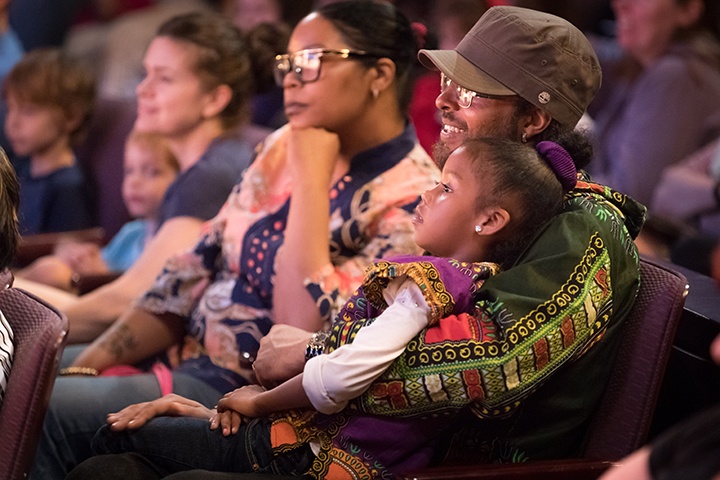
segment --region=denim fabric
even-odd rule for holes
[[[41,436],[37,449],[30,476],[30,480],[62,480],[76,465],[93,455],[90,446],[93,437],[99,428],[105,424],[106,415],[119,410],[131,404],[155,399],[160,396],[158,381],[152,374],[119,377],[95,377],[75,376],[57,377]],[[198,401],[209,407],[214,406],[223,393],[213,389],[203,382],[187,375],[173,374],[173,391],[179,394]]]
[[[269,421],[263,420],[254,420],[243,426],[237,434],[224,437],[220,430],[211,430],[206,420],[193,418],[159,417],[135,431],[112,432],[106,425],[99,430],[92,442],[93,448],[100,456],[92,458],[76,468],[68,478],[73,480],[94,479],[101,472],[104,479],[124,479],[129,478],[147,480],[164,478],[169,474],[188,471],[186,475],[176,475],[182,478],[193,478],[191,471],[200,469],[209,471],[195,473],[199,477],[212,478],[217,474],[211,472],[234,472],[238,474],[265,474],[298,476],[309,469],[314,456],[308,446],[274,457],[271,449]],[[248,475],[237,475],[237,479],[242,478]],[[236,475],[223,475],[234,479]]]

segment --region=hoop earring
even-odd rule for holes
[[[527,137],[527,133],[523,132],[521,138],[521,142],[523,143],[527,143],[528,139]]]
[[[482,232],[482,226],[480,225],[476,225],[475,227],[475,231],[478,235],[479,234]]]

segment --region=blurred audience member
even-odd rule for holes
[[[69,58],[58,49],[37,49],[30,52],[8,73],[3,86],[3,97],[9,106],[5,123],[5,131],[16,156],[13,160],[20,181],[22,198],[19,209],[20,233],[31,234],[76,230],[90,227],[94,224],[92,202],[85,176],[75,157],[73,146],[80,140],[92,111],[95,99],[95,78],[90,68],[78,61]]]
[[[720,2],[713,0],[612,0],[612,6],[616,16],[617,44],[609,46],[596,41],[596,49],[603,67],[603,86],[588,110],[594,119],[597,142],[597,156],[590,169],[596,180],[633,197],[643,203],[649,204],[664,168],[677,162],[699,148],[720,132],[720,122],[711,114],[720,110],[720,45],[718,37]]]
[[[652,212],[675,221],[682,222],[706,234],[720,238],[720,138],[707,145],[680,162],[669,167],[663,171],[653,196],[653,200],[650,205]]]
[[[162,137],[156,134],[133,131],[129,136],[125,145],[122,197],[129,213],[134,219],[124,225],[121,229],[104,248],[93,242],[64,242],[57,245],[54,254],[40,258],[24,269],[15,273],[16,277],[38,282],[68,291],[73,289],[72,281],[74,275],[89,276],[124,272],[139,258],[146,244],[154,235],[158,226],[158,217],[166,191],[176,177],[180,168],[177,160]]]

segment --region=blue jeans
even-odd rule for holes
[[[57,377],[52,394],[30,476],[34,480],[48,480],[63,479],[75,466],[91,456],[91,441],[97,430],[105,424],[106,414],[118,411],[131,404],[152,400],[160,397],[160,389],[156,378],[152,373],[120,377],[97,377],[75,376]],[[173,373],[173,392],[195,400],[209,407],[213,407],[225,392],[219,392],[202,381],[187,375]]]
[[[153,480],[163,478],[174,473],[200,469],[218,472],[226,472],[300,476],[310,468],[314,455],[308,445],[274,456],[270,441],[270,420],[257,419],[241,427],[236,435],[223,436],[220,430],[210,430],[208,420],[182,417],[157,417],[136,431],[113,432],[106,426],[99,430],[93,441],[93,450],[101,455],[90,459],[73,470],[68,478],[72,480],[87,480],[96,478]],[[119,455],[105,455],[101,454],[123,454]],[[246,478],[242,474],[237,478]]]

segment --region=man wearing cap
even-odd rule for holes
[[[495,341],[459,340],[447,349],[468,354],[463,361],[487,362],[486,374],[477,381],[484,397],[462,420],[450,454],[471,455],[477,461],[517,461],[578,456],[585,431],[607,382],[618,342],[618,329],[632,307],[639,282],[638,256],[633,241],[644,221],[645,208],[611,189],[591,183],[582,173],[575,190],[567,194],[564,211],[554,218],[513,267],[487,280],[477,294],[477,316],[496,328]],[[419,56],[425,67],[442,71],[442,91],[435,102],[442,114],[443,129],[434,153],[439,164],[467,138],[493,136],[531,143],[555,139],[574,128],[601,84],[601,71],[595,54],[585,36],[567,21],[552,15],[516,7],[494,7],[488,10],[453,51],[421,50]],[[260,383],[270,387],[302,370],[304,353],[317,354],[323,350],[322,335],[311,335],[286,326],[276,326],[263,341],[254,366]]]

